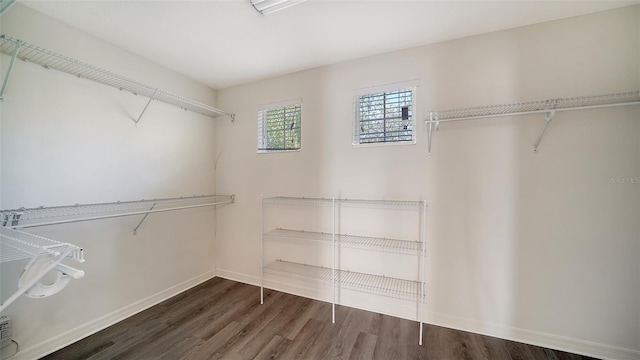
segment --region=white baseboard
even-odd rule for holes
[[[215,271],[209,271],[172,287],[103,316],[76,328],[28,348],[22,349],[12,357],[6,360],[32,360],[45,356],[73,343],[108,327],[159,303],[183,292],[216,276]]]
[[[220,277],[226,279],[239,282],[256,286],[260,286],[260,277],[248,275],[243,273],[218,268],[216,271],[216,277]]]
[[[452,315],[430,312],[425,312],[425,322],[431,324],[480,334],[514,341],[592,357],[603,359],[620,360],[640,360],[640,351],[622,348],[604,344],[552,334],[475,320],[457,317]]]
[[[440,313],[425,311],[424,318],[425,323],[509,340],[603,359],[620,360],[640,360],[640,351],[546,333],[470,319]],[[394,305],[389,300],[373,304],[372,297],[365,297],[345,296],[338,302],[343,305],[416,321],[410,307]],[[308,286],[301,286],[283,282],[275,281],[270,277],[267,287],[300,296],[309,297],[322,301],[327,301],[327,296],[323,292]],[[258,277],[222,269],[217,269],[217,276],[236,281],[258,286],[260,285],[260,278]],[[380,312],[381,308],[386,310]]]
[[[626,360],[640,360],[640,351],[628,349],[540,332],[496,324],[444,314],[432,312],[425,312],[424,322],[429,324],[466,331],[569,352],[605,359]],[[211,271],[191,279],[151,296],[41,343],[22,350],[7,360],[32,360],[42,357],[127,318],[216,276],[248,284],[259,286],[261,278],[229,270],[219,269],[215,272]],[[393,316],[415,320],[406,314],[411,312],[409,308],[400,306],[396,309],[389,309],[385,311],[378,311],[381,308],[394,306],[387,302],[372,305],[370,297],[362,298],[345,296],[340,303],[356,308],[382,313]],[[322,301],[326,301],[326,296],[322,296],[318,290],[311,287],[299,286],[272,281],[269,287],[282,290],[296,295],[315,298]]]

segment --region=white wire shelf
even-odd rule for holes
[[[574,110],[592,108],[596,107],[630,105],[640,102],[640,91],[632,91],[618,93],[590,96],[567,98],[550,99],[546,100],[486,106],[455,109],[440,111],[432,111],[433,119],[428,120],[427,123],[431,123],[470,120],[488,117],[506,116],[535,113],[545,113],[551,110],[561,111],[562,110]]]
[[[0,35],[0,52],[18,59],[40,65],[48,69],[54,69],[81,78],[90,80],[128,92],[162,102],[190,111],[214,118],[221,116],[228,116],[233,120],[235,115],[186,97],[165,91],[156,87],[122,76],[112,72],[56,53],[5,35]],[[0,96],[4,95],[7,81],[10,76],[14,59],[10,65]],[[141,115],[136,123],[140,120]]]
[[[51,296],[62,290],[69,282],[71,278],[79,279],[84,276],[84,271],[75,269],[61,263],[62,260],[69,258],[79,262],[84,262],[83,249],[73,244],[59,242],[40,236],[5,227],[0,227],[0,263],[4,263],[26,259],[30,260],[18,278],[18,289],[7,298],[3,298],[0,304],[0,313],[4,310],[19,297],[23,295],[34,298],[39,298]],[[52,270],[58,273],[53,283],[47,282],[46,284],[42,282],[43,277]]]
[[[336,284],[341,287],[368,293],[402,299],[410,300],[420,299],[420,282],[416,281],[349,271],[345,270],[335,270]],[[264,273],[279,276],[317,281],[331,285],[333,282],[332,269],[328,268],[291,262],[281,260],[277,260],[263,267]]]
[[[0,227],[0,263],[31,258],[36,256],[45,255],[59,256],[64,254],[68,257],[80,262],[84,262],[83,249],[75,245],[67,243],[60,242],[36,235],[5,227]]]
[[[599,95],[567,98],[561,98],[536,101],[455,109],[440,111],[431,111],[425,123],[428,125],[428,152],[431,153],[433,131],[438,129],[440,123],[459,121],[476,120],[507,116],[513,116],[533,114],[545,114],[545,125],[534,146],[534,151],[537,151],[543,137],[556,112],[618,107],[640,105],[640,90]]]
[[[411,254],[418,255],[421,249],[421,242],[395,239],[341,234],[336,234],[335,240],[337,245],[352,248],[377,250],[395,253]],[[290,239],[319,242],[331,245],[332,239],[332,233],[315,232],[299,230],[294,230],[278,228],[264,234],[265,239]]]
[[[23,208],[12,210],[1,210],[0,215],[0,225],[12,228],[24,228],[101,219],[137,215],[145,215],[153,213],[211,206],[234,203],[235,195],[206,195],[200,196],[132,201],[88,204],[81,204],[62,206],[31,208]]]
[[[384,207],[395,208],[420,209],[423,205],[422,201],[390,200],[349,199],[344,198],[335,198],[335,205],[345,205],[355,207]],[[279,196],[277,197],[272,197],[264,198],[263,201],[266,204],[297,205],[313,205],[332,206],[334,199],[328,198],[291,197]]]

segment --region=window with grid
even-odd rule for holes
[[[257,145],[259,153],[285,151],[293,151],[301,149],[301,105],[299,101],[295,103],[280,104],[271,106],[258,110],[258,143]]]
[[[413,114],[414,100],[414,88],[406,88],[398,90],[360,95],[356,97],[354,129],[353,145],[384,143],[415,143],[415,123]]]

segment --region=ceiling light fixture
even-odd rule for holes
[[[257,11],[263,15],[267,15],[287,8],[301,3],[308,0],[250,0],[251,4]]]

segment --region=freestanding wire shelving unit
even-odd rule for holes
[[[149,99],[143,110],[134,122],[138,124],[150,104],[154,100],[162,102],[190,111],[214,118],[221,116],[228,116],[235,122],[235,115],[186,97],[163,90],[158,88],[95,66],[62,55],[54,52],[5,35],[0,35],[0,52],[12,57],[0,91],[0,101],[4,101],[4,97],[16,60],[18,59],[39,65],[47,69],[54,69],[77,77],[86,79],[124,91],[143,96]]]
[[[427,139],[428,145],[428,153],[431,154],[432,142],[433,135],[441,123],[474,120],[479,120],[498,117],[526,115],[531,114],[545,114],[545,124],[534,146],[534,152],[538,151],[539,146],[557,112],[619,107],[640,105],[640,90],[635,91],[589,96],[551,99],[547,100],[495,105],[465,108],[430,112],[429,117],[426,121],[428,133]]]
[[[0,211],[0,263],[30,259],[18,282],[18,290],[4,301],[0,306],[0,312],[23,294],[36,298],[53,295],[64,288],[71,277],[78,279],[84,277],[84,272],[60,263],[67,257],[80,262],[84,262],[83,249],[75,245],[57,241],[22,231],[25,228],[45,226],[128,216],[143,215],[142,219],[133,230],[134,236],[149,214],[155,213],[230,204],[235,202],[235,195],[203,195],[199,196],[131,201],[46,207],[24,208]],[[56,270],[58,276],[52,285],[41,285],[42,278],[51,270]]]
[[[422,346],[423,322],[423,308],[426,298],[425,276],[426,240],[426,201],[364,200],[330,198],[269,197],[261,199],[261,304],[264,304],[264,285],[265,275],[271,275],[314,282],[332,287],[332,320],[335,324],[335,309],[337,292],[340,288],[405,300],[416,301],[418,308],[417,320],[420,325],[419,342]],[[336,233],[336,209],[341,206],[418,211],[419,224],[418,238],[413,240],[396,239]],[[336,266],[336,251],[339,247],[377,251],[414,256],[418,257],[418,279],[406,279],[345,270]],[[332,217],[332,232],[321,232],[287,229],[283,228],[265,229],[264,213],[267,205],[319,206],[331,207]],[[265,242],[277,241],[281,240],[313,243],[332,247],[332,255],[331,268],[277,259],[265,265]]]

